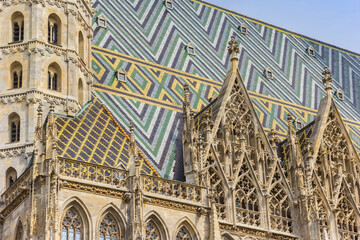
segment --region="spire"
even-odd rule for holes
[[[329,70],[327,66],[325,66],[324,71],[322,73],[323,76],[322,79],[323,84],[325,84],[325,91],[326,91],[328,96],[331,97],[332,97],[331,89],[332,90],[331,84],[333,81],[333,79],[331,75],[331,71]]]
[[[238,63],[237,53],[239,53],[239,50],[238,41],[235,41],[235,37],[233,36],[231,36],[231,40],[227,43],[229,44],[228,49],[229,54],[231,54],[232,70],[235,71],[237,69]]]

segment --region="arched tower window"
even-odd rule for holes
[[[176,236],[176,240],[193,240],[192,236],[191,235],[188,230],[187,230],[185,226],[182,226],[179,230]]]
[[[17,174],[16,170],[12,167],[11,167],[7,169],[6,174],[6,188],[8,188],[15,182],[17,178]]]
[[[82,106],[84,103],[84,92],[82,79],[79,79],[78,84],[78,101]]]
[[[20,118],[18,114],[14,113],[13,113],[9,115],[9,122],[10,138],[10,142],[16,142],[20,141]]]
[[[23,14],[19,12],[15,12],[12,16],[11,21],[12,19],[12,41],[15,42],[19,42],[24,40],[24,18]]]
[[[55,63],[53,63],[49,65],[48,72],[48,89],[60,91],[61,89],[61,71],[59,65]]]
[[[51,14],[48,19],[48,42],[54,44],[60,45],[61,43],[61,21],[59,17],[55,14]]]
[[[118,224],[114,217],[111,213],[107,213],[109,214],[106,214],[102,221],[100,225],[99,234],[99,240],[120,240],[120,235],[121,235]]]
[[[19,221],[18,224],[16,231],[16,235],[15,240],[23,240],[23,227],[21,221]]]
[[[22,87],[23,79],[22,66],[19,62],[15,62],[11,64],[10,69],[10,73],[12,81],[12,88],[20,88]]]
[[[78,52],[81,59],[84,60],[84,38],[82,32],[79,32],[78,37],[78,51],[80,52]]]
[[[65,215],[63,218],[61,225],[61,240],[83,240],[84,234],[84,227],[83,222],[79,213],[73,206],[72,208],[71,208],[67,210]]]

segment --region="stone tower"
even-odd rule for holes
[[[34,140],[34,132],[37,122],[37,109],[41,104],[43,112],[47,114],[51,105],[55,106],[55,113],[74,116],[78,111],[91,97],[91,89],[92,77],[90,64],[91,60],[91,42],[93,34],[91,23],[93,12],[90,0],[48,1],[5,1],[0,2],[0,23],[2,27],[0,31],[0,155],[0,178],[7,181],[0,181],[0,191],[10,185],[24,170],[30,161]]]

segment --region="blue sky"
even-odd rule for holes
[[[360,53],[360,0],[205,0],[211,3],[272,24],[319,40],[328,43],[359,53]]]

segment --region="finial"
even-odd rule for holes
[[[190,102],[189,91],[189,87],[186,83],[184,86],[184,94],[185,92],[184,97],[184,103],[187,104]]]
[[[134,126],[132,120],[130,123],[130,142],[132,143],[136,142],[135,141]]]
[[[294,117],[289,113],[288,112],[287,119],[288,123],[291,122],[291,124],[294,119]]]
[[[233,67],[237,66],[237,63],[238,59],[236,55],[238,52],[239,54],[239,48],[238,43],[239,42],[235,41],[235,37],[233,36],[231,36],[231,40],[228,43],[229,47],[228,45],[228,51],[230,55],[231,53],[231,60],[233,63]]]
[[[331,91],[332,89],[331,84],[333,81],[333,79],[331,75],[331,71],[329,70],[327,66],[325,66],[324,71],[322,73],[323,76],[322,79],[323,84],[325,84],[325,91],[326,91],[328,96],[331,96]]]

